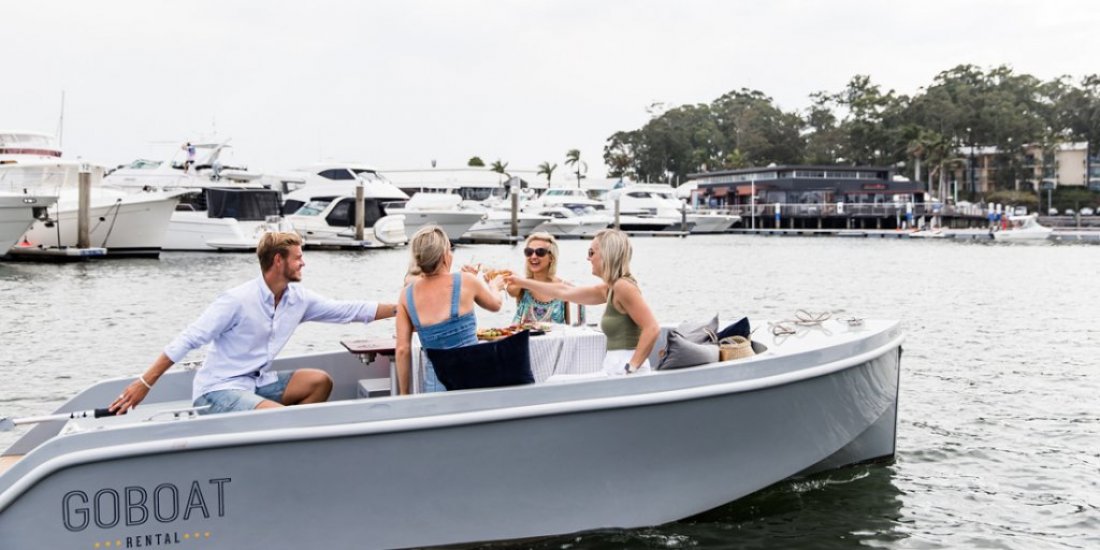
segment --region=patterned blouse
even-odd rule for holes
[[[522,289],[514,318],[512,323],[534,322],[566,324],[566,302],[560,299],[553,299],[547,302],[538,301],[527,289]]]

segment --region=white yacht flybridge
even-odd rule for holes
[[[72,247],[77,245],[79,194],[79,175],[83,169],[90,173],[93,184],[89,194],[89,245],[104,248],[109,256],[158,256],[164,245],[171,214],[179,200],[179,193],[149,193],[139,196],[97,185],[106,171],[104,167],[85,162],[62,159],[62,154],[51,135],[37,132],[0,131],[0,191],[55,196],[57,200],[24,234],[19,244],[29,248]]]
[[[105,186],[136,194],[166,191],[184,193],[181,202],[173,213],[164,249],[183,251],[250,251],[256,248],[259,238],[266,231],[291,230],[281,217],[281,192],[260,182],[262,174],[250,172],[244,167],[223,163],[222,155],[229,146],[227,142],[217,143],[195,143],[196,155],[194,164],[190,167],[184,160],[186,152],[181,149],[173,158],[159,161],[140,159],[113,171],[103,180]]]

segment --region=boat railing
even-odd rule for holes
[[[744,204],[711,206],[699,205],[698,211],[717,212],[741,216],[744,220],[753,216],[769,218],[773,217],[778,213],[782,217],[892,217],[899,216],[904,218],[910,212],[916,217],[927,216],[984,216],[985,212],[981,205],[951,205],[938,202],[927,202],[907,203],[885,202],[861,203],[834,202],[790,203],[759,202],[755,204]]]

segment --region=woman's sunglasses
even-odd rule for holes
[[[525,257],[529,257],[535,255],[541,258],[546,256],[549,251],[547,248],[534,248],[528,247],[523,250]]]

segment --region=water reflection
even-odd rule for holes
[[[638,548],[723,548],[845,549],[866,546],[887,546],[908,536],[902,525],[902,492],[895,484],[894,465],[860,465],[823,473],[797,480],[782,482],[738,501],[681,521],[659,527],[634,530],[608,530],[520,543],[494,543],[480,548],[499,550],[567,550]]]

